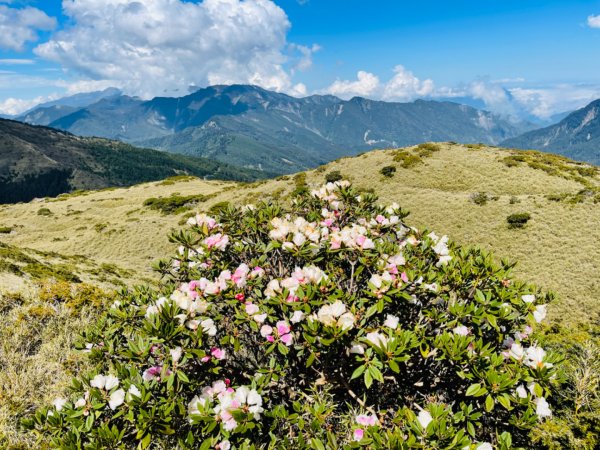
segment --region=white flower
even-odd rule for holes
[[[429,412],[425,410],[421,410],[419,413],[417,418],[419,423],[423,429],[427,429],[427,426],[434,420]]]
[[[462,336],[466,336],[468,335],[470,331],[469,328],[463,325],[459,325],[452,330],[454,334],[456,334]]]
[[[67,403],[67,400],[62,398],[56,398],[52,403],[54,407],[55,407],[57,411],[61,411],[66,403]]]
[[[516,389],[517,396],[520,398],[526,398],[527,396],[527,392],[526,388],[522,385],[519,385]]]
[[[80,408],[85,406],[86,404],[87,403],[85,398],[84,397],[80,397],[74,404],[75,409],[76,408]]]
[[[527,303],[533,303],[535,300],[535,295],[529,294],[528,295],[524,295],[521,297],[524,302]]]
[[[157,306],[155,305],[151,305],[147,307],[145,315],[146,318],[149,318],[154,315],[158,314],[159,311]]]
[[[389,327],[387,328],[395,329],[397,328],[399,323],[399,319],[397,316],[391,315],[388,314],[384,323],[384,326]]]
[[[229,450],[231,449],[231,445],[229,440],[224,440],[217,444],[216,448],[219,450]]]
[[[119,385],[119,379],[116,377],[111,375],[107,375],[105,378],[105,383],[104,388],[108,391],[109,391]]]
[[[104,389],[105,383],[105,378],[102,374],[98,374],[91,380],[90,381],[90,386],[93,387],[100,389]]]
[[[298,247],[302,246],[305,243],[306,239],[306,238],[303,233],[297,232],[294,235],[293,239],[293,243]]]
[[[493,448],[492,444],[485,442],[484,443],[480,443],[476,448],[475,450],[493,450]]]
[[[118,389],[118,390],[114,392],[110,395],[109,402],[109,407],[113,410],[115,409],[122,404],[123,404],[125,396],[125,391],[122,389]]]
[[[365,348],[362,344],[354,342],[353,342],[351,347],[350,349],[350,353],[353,354],[360,354],[360,355],[364,354],[365,350]]]
[[[265,296],[268,298],[274,297],[278,294],[277,293],[281,292],[281,288],[277,279],[273,279],[268,283],[267,287],[264,292]]]
[[[255,321],[258,323],[262,323],[266,320],[267,316],[267,314],[265,313],[261,314],[257,314],[253,316],[254,321]]]
[[[353,314],[349,312],[346,312],[340,316],[337,322],[337,325],[343,330],[348,330],[353,328],[354,324],[355,318]]]
[[[292,323],[296,323],[300,322],[304,319],[305,315],[306,314],[302,311],[298,310],[296,312],[295,310],[290,319],[291,324]]]
[[[554,366],[550,363],[544,363],[543,361],[545,357],[546,353],[541,347],[532,346],[527,349],[525,353],[525,364],[530,367],[535,368],[551,367]]]
[[[263,325],[260,330],[260,333],[263,338],[265,338],[273,333],[273,329],[271,326],[267,325]]]
[[[519,360],[523,359],[525,353],[523,348],[520,344],[516,343],[514,343],[510,346],[509,355],[515,359]]]
[[[138,386],[136,386],[132,384],[129,388],[128,391],[128,395],[129,393],[131,397],[135,396],[136,397],[141,397],[141,393],[137,387]]]
[[[550,417],[552,414],[551,410],[548,403],[547,402],[544,397],[541,397],[533,401],[536,405],[536,414],[541,418]]]
[[[182,355],[182,349],[181,347],[177,347],[175,348],[170,350],[170,354],[174,362],[178,362],[180,359]]]
[[[333,304],[330,305],[331,310],[331,314],[335,317],[339,317],[340,316],[346,312],[346,305],[342,302],[340,300],[336,300]]]
[[[209,318],[204,320],[200,322],[200,326],[201,326],[204,332],[210,336],[215,336],[217,332],[217,330],[213,320]]]
[[[533,310],[533,315],[536,322],[539,323],[543,321],[546,316],[547,312],[547,305],[538,305],[534,311]]]
[[[260,310],[258,306],[252,303],[247,303],[245,306],[245,312],[250,315],[252,315],[257,314]]]
[[[372,344],[379,347],[387,347],[388,340],[386,336],[380,333],[376,332],[371,332],[366,335],[366,340]]]

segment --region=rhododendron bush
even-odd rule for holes
[[[528,445],[528,430],[552,414],[547,399],[555,380],[556,358],[536,344],[532,328],[544,318],[550,296],[509,278],[510,263],[495,264],[490,256],[478,249],[461,249],[442,237],[405,226],[405,214],[397,205],[379,206],[372,194],[361,194],[341,180],[295,198],[290,207],[268,204],[224,211],[219,218],[197,215],[188,221],[188,228],[170,236],[180,246],[175,257],[159,265],[165,279],[159,291],[143,287],[123,294],[103,320],[85,334],[81,346],[97,364],[97,371],[74,381],[71,394],[36,413],[25,425],[49,437],[60,448],[213,448],[221,450],[259,448],[505,448]]]

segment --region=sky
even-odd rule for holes
[[[359,96],[388,101],[412,101],[419,98],[452,100],[472,104],[509,117],[550,121],[554,115],[577,109],[600,97],[600,1],[504,0],[469,1],[333,0],[0,0],[0,114],[16,115],[40,103],[73,94],[118,86],[125,94],[147,98],[158,96],[179,96],[211,84],[249,83],[292,95],[331,94],[344,98]]]

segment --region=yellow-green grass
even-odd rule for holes
[[[409,224],[434,230],[439,234],[447,234],[458,243],[478,245],[493,250],[497,256],[519,261],[514,275],[557,293],[560,299],[550,308],[551,317],[565,322],[597,320],[600,307],[600,203],[594,203],[594,189],[597,196],[600,176],[586,165],[534,152],[525,153],[487,147],[438,144],[439,150],[421,152],[421,162],[405,169],[394,158],[398,150],[373,151],[354,158],[345,158],[308,172],[305,179],[309,185],[320,185],[329,171],[336,170],[361,188],[372,190],[380,196],[382,203],[397,202],[410,211]],[[185,221],[185,213],[166,215],[142,205],[150,197],[167,197],[175,193],[185,196],[201,194],[209,197],[195,206],[194,210],[207,210],[215,204],[225,201],[237,204],[255,203],[268,198],[287,199],[296,186],[293,175],[264,182],[242,184],[188,179],[144,184],[125,189],[114,189],[0,207],[0,226],[12,227],[13,231],[0,237],[3,242],[20,247],[56,252],[62,255],[82,255],[98,264],[110,263],[131,271],[128,282],[136,282],[153,276],[150,267],[153,261],[170,254],[173,249],[167,238],[168,232]],[[533,216],[524,229],[509,229],[506,219],[509,214],[527,212]],[[580,203],[548,200],[547,195],[575,195],[586,187],[591,196],[583,196]],[[471,196],[479,191],[498,198],[480,206],[471,201]],[[392,177],[384,177],[379,171],[390,164],[398,169]],[[526,161],[507,165],[505,157],[523,154]],[[10,283],[0,278],[0,288],[10,288]],[[49,208],[50,215],[38,215],[40,208]],[[592,172],[580,177],[577,170],[582,168]],[[412,148],[407,151],[418,154],[420,150]]]

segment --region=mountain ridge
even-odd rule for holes
[[[524,149],[528,148],[558,153],[571,158],[581,160],[595,164],[600,164],[600,98],[590,103],[584,107],[571,113],[556,124],[540,129],[527,132],[519,136],[503,141],[502,146]]]
[[[79,137],[67,132],[43,126],[34,126],[11,120],[0,119],[0,203],[28,201],[36,197],[52,196],[80,189],[95,189],[128,185],[185,174],[215,178],[233,179],[243,181],[255,180],[270,175],[204,159],[166,153],[154,150],[136,148],[128,144],[104,139]]]
[[[157,149],[198,156],[209,156],[215,160],[246,167],[284,173],[307,169],[341,157],[353,155],[376,148],[397,147],[428,141],[482,142],[492,144],[517,135],[531,127],[512,123],[491,113],[456,103],[421,100],[407,103],[387,102],[357,97],[345,100],[329,95],[314,95],[298,98],[248,85],[214,85],[181,97],[156,97],[148,101],[126,96],[108,97],[88,106],[54,118],[48,125],[84,136],[99,136]]]

